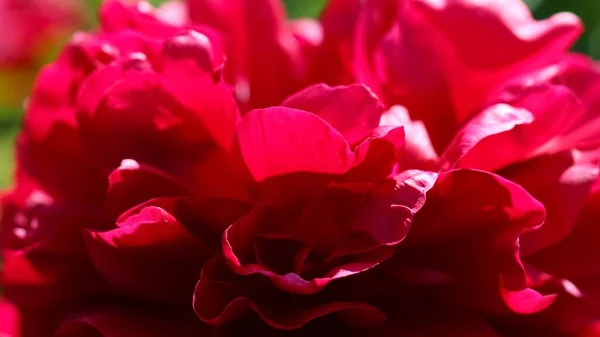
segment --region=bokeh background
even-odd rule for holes
[[[37,72],[43,65],[51,61],[74,30],[87,30],[92,29],[96,23],[96,10],[103,0],[56,0],[66,2],[73,1],[82,6],[78,8],[81,19],[39,45],[37,50],[35,59],[20,65],[0,65],[0,189],[4,189],[10,186],[13,168],[13,142],[20,126],[22,114],[22,106]],[[586,26],[586,32],[573,49],[600,59],[600,0],[524,0],[532,10],[536,18],[541,19],[561,11],[568,11],[576,13],[584,22]],[[290,17],[314,17],[318,16],[326,0],[284,0]],[[3,30],[3,34],[11,34],[11,27],[2,18],[10,17],[10,13],[2,12],[12,10],[1,6],[3,0],[0,0],[0,26]],[[0,39],[0,56],[6,46],[4,40]],[[158,5],[165,0],[150,0],[154,5]]]

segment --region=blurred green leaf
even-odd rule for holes
[[[10,186],[12,182],[12,175],[14,163],[14,140],[18,131],[17,127],[9,130],[3,130],[0,134],[0,158],[4,158],[0,162],[0,189],[4,189]]]
[[[598,24],[591,30],[590,37],[588,42],[588,46],[589,54],[593,57],[597,59],[600,59],[600,24]]]
[[[309,17],[317,17],[320,13],[327,1],[325,0],[284,0],[284,3],[287,9],[288,15],[290,18]]]
[[[20,127],[21,117],[22,114],[21,109],[0,107],[0,135]]]
[[[586,30],[579,40],[578,40],[573,49],[576,51],[586,53],[590,53],[590,45],[595,42],[591,41],[593,29],[600,23],[600,1],[596,0],[544,0],[536,9],[534,12],[534,16],[538,19],[544,19],[556,13],[565,11],[574,13],[580,17],[586,28]],[[599,55],[595,54],[597,58]]]
[[[534,10],[543,3],[544,0],[524,0],[524,1],[531,10]]]

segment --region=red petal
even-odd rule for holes
[[[457,305],[474,307],[495,312],[504,311],[508,308],[515,311],[541,310],[552,301],[552,297],[541,296],[526,287],[525,273],[519,257],[519,236],[541,225],[544,221],[545,213],[543,205],[532,197],[519,186],[498,176],[482,171],[459,170],[441,174],[434,188],[428,193],[425,205],[414,219],[413,225],[403,244],[407,251],[398,255],[399,263],[403,260],[410,265],[437,269],[452,276],[454,281],[429,291],[440,291],[439,296]],[[505,296],[504,302],[500,295],[519,294],[519,296]],[[535,295],[523,297],[526,293]]]
[[[3,261],[2,282],[4,294],[7,298],[26,308],[37,308],[50,306],[57,307],[63,304],[78,300],[90,294],[94,295],[101,294],[107,289],[105,282],[96,271],[89,260],[80,257],[63,255],[24,253],[19,251],[3,250]]]
[[[526,192],[523,188],[508,180],[488,172],[464,169],[442,173],[433,188],[428,194],[424,208],[418,214],[411,231],[409,240],[412,244],[437,242],[447,240],[461,236],[475,234],[481,231],[494,230],[511,232],[516,231],[513,241],[522,232],[537,227],[542,224],[545,218],[545,210],[542,204]]]
[[[4,299],[0,299],[0,316],[2,319],[0,322],[0,334],[11,337],[18,337],[21,335],[20,332],[21,321],[19,312],[15,306],[11,303]]]
[[[249,260],[247,244],[253,242],[261,235],[269,237],[269,230],[264,228],[266,219],[256,219],[258,210],[248,216],[242,218],[225,231],[222,242],[225,259],[232,271],[243,276],[258,274],[266,277],[271,280],[276,287],[288,293],[308,295],[321,291],[332,281],[366,271],[374,267],[391,256],[392,251],[385,249],[374,249],[368,252],[354,256],[350,262],[337,265],[328,270],[324,274],[307,280],[296,272],[278,273],[267,266],[256,263],[256,257]],[[299,251],[292,255],[292,260],[284,261],[291,265],[285,269],[294,270],[293,259],[305,259],[308,252]],[[302,254],[302,256],[295,255]]]
[[[414,119],[423,120],[429,131],[436,149],[443,150],[457,128],[468,120],[474,111],[481,109],[499,84],[533,69],[550,64],[561,58],[582,31],[582,25],[578,18],[572,14],[560,13],[542,21],[535,21],[522,1],[425,0],[402,2],[381,0],[367,2],[362,10],[358,20],[354,38],[354,77],[368,85],[390,104],[401,104],[407,107]]]
[[[73,314],[70,319],[63,322],[54,336],[59,337],[155,337],[162,336],[201,337],[212,336],[211,328],[198,321],[190,312],[172,308],[155,309],[148,306],[142,307],[129,306],[120,302],[119,305],[111,307],[104,306],[96,307],[92,310]]]
[[[123,212],[141,203],[154,198],[163,197],[172,197],[185,195],[188,193],[187,189],[171,176],[159,170],[149,166],[138,163],[131,159],[127,159],[122,162],[120,167],[113,171],[109,177],[109,186],[106,200],[108,213],[110,214],[109,218],[115,219]]]
[[[557,277],[568,279],[574,281],[600,276],[600,267],[597,262],[600,257],[600,247],[596,244],[600,238],[600,231],[597,225],[600,218],[600,195],[596,192],[591,194],[587,199],[584,207],[579,214],[577,221],[573,228],[571,233],[565,239],[558,243],[538,252],[532,256],[527,257],[527,261],[533,264],[538,268]]]
[[[283,106],[306,111],[314,113],[325,120],[343,135],[349,144],[355,144],[364,139],[372,129],[376,128],[384,109],[383,105],[374,94],[366,86],[359,84],[348,86],[332,87],[322,84],[309,87],[293,95],[284,101]]]
[[[587,199],[592,187],[599,175],[598,160],[588,158],[581,152],[573,150],[544,156],[511,167],[502,171],[502,175],[521,186],[543,203],[547,211],[547,217],[545,223],[540,229],[522,236],[520,241],[522,254],[526,256],[557,243],[569,235],[574,226]]]
[[[239,113],[234,99],[230,91],[218,77],[214,70],[219,65],[211,42],[206,35],[192,31],[187,34],[176,36],[166,41],[163,48],[163,55],[164,61],[161,80],[163,88],[186,109],[184,117],[190,124],[194,121],[199,122],[219,145],[226,150],[230,149],[233,142],[235,126],[239,118]]]
[[[401,106],[393,106],[381,116],[380,126],[390,126],[403,127],[405,131],[405,147],[402,155],[399,161],[400,166],[399,171],[410,169],[416,169],[437,171],[440,161],[437,153],[433,146],[427,129],[422,121],[415,121],[411,120],[408,110]]]
[[[355,313],[359,318],[353,323],[374,326],[382,324],[386,319],[385,315],[374,307],[365,303],[329,300],[325,298],[295,296],[264,289],[248,277],[237,276],[228,270],[223,260],[219,257],[215,257],[204,266],[200,280],[197,285],[194,300],[194,308],[199,318],[210,324],[220,325],[240,317],[251,311],[255,312],[264,322],[273,328],[285,330],[295,330],[316,319],[324,316]]]
[[[324,77],[326,83],[353,83],[351,71],[352,67],[352,48],[354,41],[354,29],[360,13],[361,5],[361,0],[329,0],[321,15],[320,20],[323,27],[324,37],[323,46],[324,52],[328,57],[322,59],[322,70]]]
[[[336,130],[322,119],[310,113],[288,108],[279,107],[250,111],[238,126],[238,144],[243,158],[249,171],[257,182],[267,178],[297,172],[303,172],[333,174],[343,174],[348,170],[353,160],[353,156],[343,136]]]
[[[156,207],[145,207],[138,214],[128,217],[118,228],[108,232],[97,232],[89,231],[84,233],[89,254],[96,267],[108,281],[122,289],[143,296],[176,302],[180,301],[185,303],[191,293],[202,265],[210,252],[175,219],[163,209]]]
[[[547,143],[563,130],[568,129],[570,123],[577,118],[579,113],[583,112],[583,107],[571,91],[563,87],[555,86],[544,86],[527,89],[513,106],[502,104],[495,105],[485,110],[473,119],[456,137],[443,156],[445,162],[450,166],[477,168],[492,171],[498,170],[507,166],[530,158],[545,151],[556,151]],[[494,154],[491,158],[490,153]]]
[[[500,337],[486,320],[483,315],[480,316],[474,313],[460,311],[455,308],[450,309],[442,306],[434,308],[414,308],[396,319],[392,320],[378,332],[374,333],[371,337],[389,337],[393,336],[420,337],[437,337],[441,336],[448,337]]]
[[[227,81],[235,86],[238,100],[245,111],[251,108],[261,108],[279,104],[289,95],[307,86],[312,80],[313,68],[311,52],[315,49],[314,42],[308,43],[306,37],[314,33],[316,25],[285,25],[285,9],[280,0],[240,0],[226,1],[188,0],[192,21],[207,25],[220,30],[225,38],[228,61],[225,70]],[[298,29],[307,27],[310,31],[299,34]]]
[[[502,1],[444,0],[440,1],[428,0],[414,1],[414,12],[422,15],[436,32],[449,41],[454,50],[441,51],[444,70],[449,76],[451,90],[459,89],[453,94],[453,100],[459,111],[459,124],[473,107],[473,97],[485,90],[489,90],[489,86],[525,67],[533,68],[538,64],[551,62],[569,48],[582,31],[581,21],[575,16],[569,13],[559,13],[546,20],[535,21],[524,3],[518,0]],[[456,58],[448,57],[455,52]]]
[[[352,169],[344,177],[344,181],[355,182],[362,182],[366,181],[379,182],[393,175],[397,172],[397,165],[403,153],[405,145],[405,132],[403,127],[389,127],[385,126],[376,128],[369,137],[368,137],[357,146],[354,152],[354,160]]]
[[[58,323],[58,319],[61,310],[55,307],[50,313],[47,308],[40,310],[32,310],[21,308],[3,298],[0,298],[0,328],[0,335],[8,337],[25,337],[50,336]]]

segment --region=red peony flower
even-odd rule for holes
[[[190,24],[182,2],[155,9],[143,2],[125,4],[111,0],[102,7],[100,30],[94,34],[77,34],[56,61],[39,74],[17,145],[16,186],[2,199],[3,284],[6,299],[0,302],[0,332],[14,336],[333,336],[597,336],[600,330],[598,219],[600,175],[600,73],[596,62],[565,51],[581,29],[577,18],[563,13],[541,22],[534,21],[520,1],[426,0],[355,1],[331,0],[321,19],[325,32],[323,44],[305,41],[307,30],[286,24],[279,2],[238,3],[190,1]],[[344,85],[308,84],[320,79]]]

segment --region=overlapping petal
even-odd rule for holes
[[[439,297],[459,305],[495,312],[509,309],[518,313],[530,313],[542,310],[552,302],[553,296],[544,296],[527,287],[526,274],[519,257],[519,236],[540,227],[545,219],[545,210],[542,204],[517,185],[498,176],[481,171],[469,170],[457,170],[441,174],[430,193],[423,209],[417,215],[405,242],[397,257],[399,263],[406,263],[415,267],[433,270],[449,276],[437,289],[430,289],[434,292],[439,291]]]
[[[84,233],[87,247],[91,259],[97,269],[110,282],[116,286],[132,293],[168,301],[180,301],[185,303],[194,285],[202,265],[210,251],[196,239],[166,210],[157,206],[149,206],[141,209],[138,213],[134,211],[123,216],[116,229],[106,232],[99,232],[89,231]]]
[[[228,62],[225,68],[225,78],[234,88],[238,99],[244,111],[254,108],[261,108],[279,104],[289,95],[316,81],[318,47],[321,43],[322,35],[320,25],[307,19],[295,22],[286,22],[284,5],[278,0],[264,0],[252,1],[246,0],[224,1],[188,0],[192,21],[209,26],[222,32],[225,38],[225,46]]]
[[[376,326],[385,322],[386,316],[376,308],[368,304],[364,303],[330,299],[327,293],[320,297],[306,297],[289,295],[261,286],[260,281],[244,280],[227,269],[226,265],[222,259],[216,258],[207,263],[195,291],[194,307],[198,316],[204,321],[210,324],[222,324],[240,317],[250,311],[255,312],[265,323],[274,328],[284,330],[293,330],[299,328],[313,320],[325,316],[337,314],[341,316],[360,317],[359,321],[346,320],[348,324],[356,326]],[[285,308],[279,308],[274,301],[285,299],[288,304]]]

